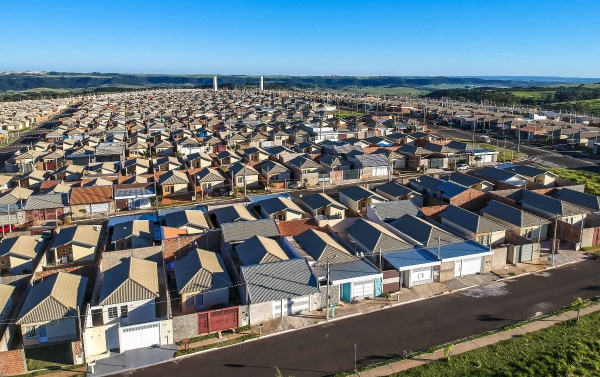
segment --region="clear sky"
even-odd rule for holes
[[[83,72],[244,74],[255,75],[458,75],[462,76],[513,75],[600,77],[600,0],[400,0],[382,1],[244,0],[240,1],[164,0],[0,0],[0,71],[31,70]]]

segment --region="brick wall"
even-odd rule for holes
[[[423,207],[421,209],[425,216],[429,217],[437,221],[439,221],[439,213],[443,211],[449,206],[445,204],[438,204],[440,205],[435,205],[431,206]]]
[[[472,211],[477,211],[484,207],[488,201],[486,193],[473,189],[469,189],[454,197],[450,200],[450,204]]]
[[[170,262],[183,257],[190,251],[195,248],[195,242],[200,249],[207,249],[210,251],[219,252],[221,241],[221,230],[217,229],[201,234],[194,234],[166,240],[163,241],[163,257],[166,262]]]
[[[0,375],[8,375],[24,373],[27,371],[26,366],[24,355],[24,351],[21,349],[16,350],[0,352]]]

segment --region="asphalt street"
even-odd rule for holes
[[[530,157],[538,156],[539,159],[552,163],[548,167],[562,167],[570,169],[579,169],[600,172],[599,160],[578,151],[567,150],[563,151],[557,151],[532,145],[521,140],[519,151],[526,154]],[[466,131],[461,129],[446,127],[437,128],[433,127],[433,131],[435,135],[445,138],[459,138],[471,140],[473,135],[471,131]],[[475,142],[483,143],[477,139],[483,135],[487,135],[492,138],[490,144],[496,146],[502,147],[504,144],[504,140],[494,138],[495,134],[489,134],[475,133]],[[507,139],[506,144],[506,149],[516,151],[518,142],[516,139]]]
[[[467,290],[444,295],[425,300],[300,330],[278,335],[153,366],[123,373],[122,376],[147,377],[171,375],[176,376],[217,376],[226,377],[275,376],[274,366],[278,367],[284,376],[327,376],[354,368],[354,344],[357,350],[357,363],[359,367],[402,355],[406,351],[418,351],[450,341],[477,334],[517,322],[564,307],[574,301],[576,297],[591,298],[600,294],[600,262],[586,261],[580,263]]]

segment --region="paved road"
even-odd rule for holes
[[[178,376],[253,376],[275,376],[273,365],[279,367],[283,375],[304,376],[325,376],[354,368],[354,344],[357,344],[358,367],[401,355],[405,351],[416,351],[527,319],[539,312],[546,313],[570,304],[577,297],[590,298],[600,294],[600,282],[598,278],[600,262],[586,261],[580,263],[516,279],[455,293],[330,323],[202,354],[184,359],[124,373],[123,376],[147,377],[171,375]]]
[[[579,169],[600,172],[599,160],[577,151],[555,151],[545,148],[534,146],[525,142],[521,142],[519,150],[529,156],[538,156],[538,163],[541,160],[550,164],[544,164],[548,167],[562,167],[572,169]],[[441,137],[448,138],[459,138],[471,140],[472,136],[472,132],[450,127],[442,127],[438,128],[432,128],[435,134]],[[506,143],[507,151],[512,150],[516,151],[518,142],[514,139],[508,139]],[[491,138],[490,145],[503,147],[504,141]],[[487,134],[475,133],[476,143],[479,136],[486,135],[493,137],[493,134]]]

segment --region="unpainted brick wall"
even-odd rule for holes
[[[163,257],[166,262],[170,262],[184,257],[187,253],[195,248],[195,242],[198,248],[205,249],[216,252],[220,252],[221,236],[221,230],[217,229],[201,234],[194,234],[171,239],[167,239],[163,241]]]
[[[24,352],[21,348],[16,350],[0,352],[0,375],[8,375],[24,373],[27,371],[26,366],[24,355]]]

